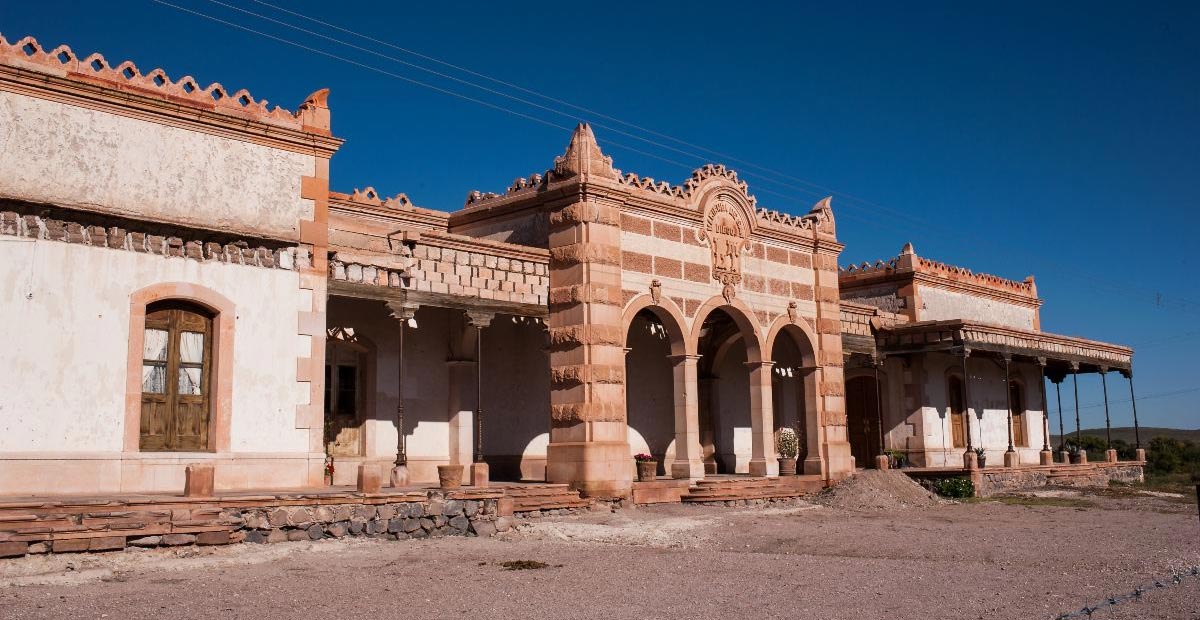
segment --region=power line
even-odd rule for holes
[[[258,4],[393,48],[536,96],[602,117],[627,126],[739,162],[745,165],[829,191],[847,200],[843,207],[863,209],[857,202],[883,212],[895,219],[905,220],[905,224],[919,226],[923,231],[932,228],[950,229],[854,196],[700,146],[545,95],[529,89],[370,37],[365,36],[327,22],[259,0],[253,0]],[[159,4],[264,37],[430,89],[552,127],[570,130],[561,125],[515,110],[414,79],[251,28],[160,0],[152,0]],[[308,34],[403,64],[410,67],[559,115],[576,119],[574,115],[412,63],[285,22],[215,0],[207,1]],[[658,147],[702,160],[703,156],[654,141],[605,125],[593,123],[597,126]],[[690,165],[617,142],[605,141],[612,146],[685,168]],[[742,172],[746,176],[816,195],[814,191],[759,174]],[[1116,288],[1092,276],[1066,269],[1068,273],[1085,278],[1108,288],[1126,293],[1130,287],[1127,282]],[[790,202],[796,198],[762,187],[756,191],[781,197]],[[1192,302],[1178,298],[1175,302],[1186,311]],[[878,226],[878,222],[843,213],[854,219]],[[1161,307],[1161,293],[1155,292],[1157,305]],[[981,241],[1002,245],[984,236]],[[1011,250],[1011,246],[1003,245],[1004,249]]]
[[[1145,400],[1157,399],[1186,394],[1200,392],[1200,387],[1189,388],[1166,392],[1155,393],[1136,397],[1136,401],[1140,403]],[[1105,402],[1101,402],[1084,405],[1080,405],[1078,409],[1089,409],[1103,407]],[[1119,404],[1124,404],[1132,402],[1129,398],[1119,400],[1110,400],[1108,405]]]

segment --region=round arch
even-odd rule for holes
[[[751,308],[743,301],[735,298],[732,302],[727,302],[722,296],[715,296],[704,303],[697,311],[688,340],[688,345],[693,351],[698,350],[700,337],[705,320],[716,310],[724,311],[733,321],[742,335],[745,343],[748,362],[764,362],[762,334],[752,318],[756,315]]]
[[[814,367],[818,365],[816,353],[818,340],[816,335],[806,321],[802,320],[792,322],[785,316],[780,316],[772,324],[767,333],[765,350],[773,352],[779,337],[790,337],[799,349],[803,358],[804,366]]]
[[[643,294],[633,299],[625,308],[622,319],[622,346],[628,346],[628,335],[633,322],[637,315],[644,310],[653,314],[666,329],[672,355],[694,354],[696,349],[692,340],[686,337],[684,329],[686,322],[682,313],[673,301],[663,298],[656,304],[650,294]]]

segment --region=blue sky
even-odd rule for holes
[[[1139,397],[1139,413],[1144,425],[1200,428],[1200,374],[1192,349],[1200,345],[1200,281],[1196,254],[1200,193],[1200,3],[1000,3],[987,7],[946,4],[789,3],[785,6],[720,3],[473,3],[276,2],[297,12],[615,117],[724,155],[645,136],[690,153],[675,152],[616,133],[630,128],[548,102],[566,116],[518,103],[203,0],[170,0],[177,5],[518,111],[564,128],[591,119],[602,145],[621,169],[678,183],[703,162],[724,162],[743,172],[761,206],[796,213],[832,192],[846,263],[894,256],[907,240],[924,256],[1016,279],[1034,274],[1045,303],[1041,319],[1045,330],[1133,345]],[[568,131],[432,91],[392,77],[145,0],[113,3],[2,3],[0,31],[10,41],[30,33],[46,46],[67,43],[80,55],[100,50],[112,63],[131,58],[144,72],[161,65],[174,79],[189,74],[205,85],[213,80],[291,109],[317,88],[330,87],[334,132],[348,141],[333,161],[333,187],[343,191],[371,185],[386,196],[403,191],[422,207],[456,210],[469,190],[502,191],[516,177],[546,170],[568,141]],[[229,2],[406,61],[447,69],[246,0]],[[1101,402],[1099,378],[1085,375],[1080,386],[1083,405]],[[1084,408],[1084,426],[1103,425],[1103,408]],[[1111,408],[1116,423],[1128,424],[1128,403]],[[1109,392],[1125,400],[1127,386],[1118,378]],[[678,163],[621,148],[618,142]]]

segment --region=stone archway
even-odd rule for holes
[[[802,473],[821,474],[820,437],[817,394],[817,373],[815,349],[807,333],[795,324],[787,323],[775,330],[769,343],[772,363],[774,428],[788,427],[796,431],[799,440],[798,471]]]
[[[734,305],[713,305],[700,315],[694,334],[699,360],[698,379],[698,411],[701,451],[704,456],[706,473],[748,473],[752,475],[767,475],[778,471],[774,450],[770,374],[771,362],[762,360],[760,342],[753,323],[744,311]]]

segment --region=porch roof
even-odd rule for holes
[[[1047,362],[1047,376],[1065,375],[1074,366],[1077,372],[1093,372],[1116,370],[1126,373],[1131,371],[1133,349],[1125,346],[1050,333],[956,319],[880,326],[875,337],[878,351],[886,355],[899,355],[926,352],[962,352],[964,347],[971,352],[983,352]]]

